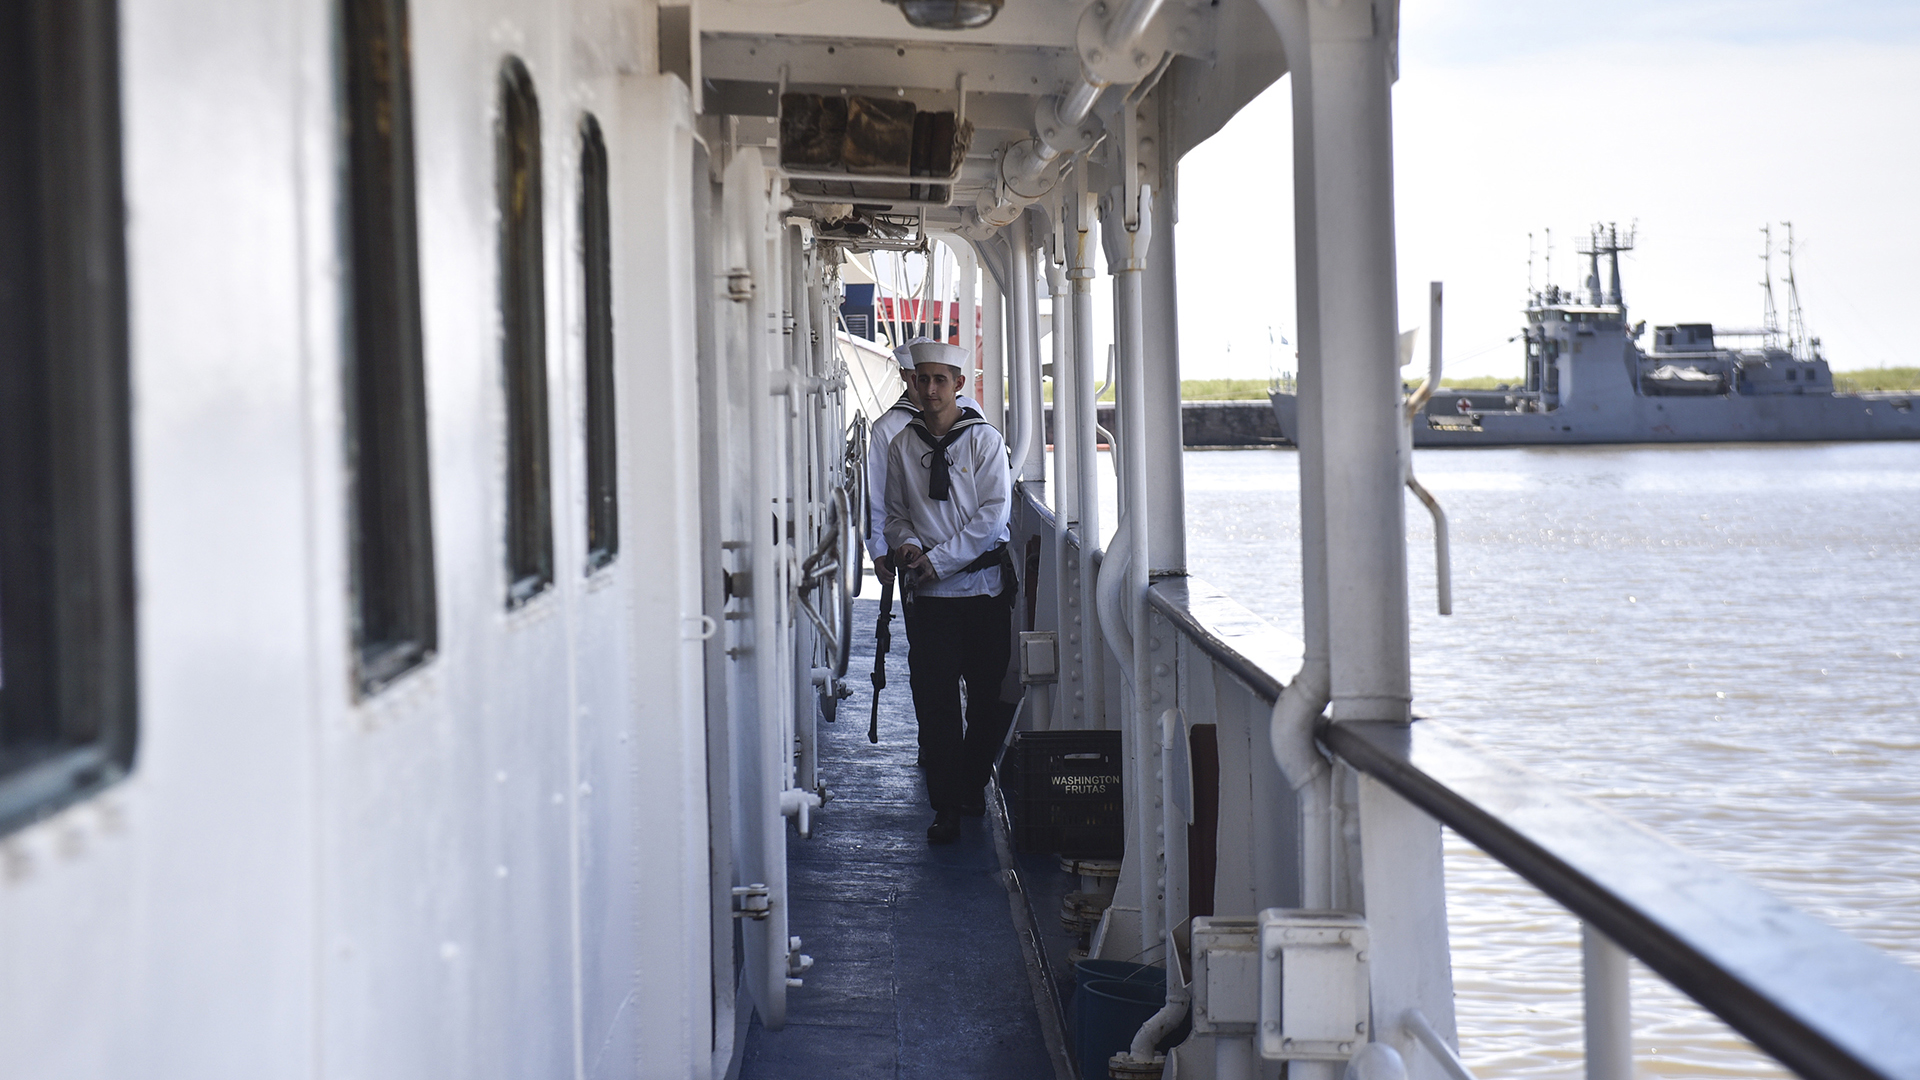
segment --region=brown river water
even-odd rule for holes
[[[1920,967],[1920,452],[1920,444],[1418,451],[1414,470],[1450,513],[1455,614],[1435,614],[1431,525],[1420,504],[1408,500],[1416,714],[1448,718],[1497,751],[1727,867],[1852,934]],[[1479,1077],[1582,1077],[1579,927],[1572,916],[1450,832],[1445,857],[1462,1057]],[[1290,633],[1300,633],[1296,456],[1286,449],[1186,454],[1190,569]],[[1636,963],[1633,1002],[1638,1070],[1661,1078],[1785,1076],[1773,1062]]]

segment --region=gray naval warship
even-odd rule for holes
[[[1708,322],[1654,326],[1647,350],[1638,346],[1646,324],[1630,325],[1620,286],[1619,254],[1633,247],[1633,237],[1612,226],[1596,226],[1579,249],[1588,270],[1584,290],[1547,286],[1531,291],[1526,314],[1524,383],[1488,391],[1437,389],[1413,417],[1413,444],[1422,447],[1920,439],[1920,417],[1909,394],[1897,392],[1838,393],[1818,338],[1807,337],[1792,270],[1790,231],[1786,242],[1789,319],[1784,330],[1778,324],[1771,274],[1772,234],[1767,229],[1765,320],[1760,329],[1718,330]],[[1282,433],[1292,443],[1297,431],[1297,397],[1284,385],[1269,395]],[[1601,260],[1607,262],[1608,286],[1601,287]],[[1751,347],[1730,347],[1745,338]]]

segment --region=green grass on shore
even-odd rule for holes
[[[1920,367],[1888,367],[1839,372],[1834,373],[1835,389],[1844,392],[1875,391],[1920,391]]]

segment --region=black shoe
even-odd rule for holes
[[[952,843],[959,837],[960,826],[957,816],[953,811],[936,811],[934,822],[927,828],[927,836],[929,844],[940,845]]]

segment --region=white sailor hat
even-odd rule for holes
[[[926,363],[936,363],[950,366],[966,373],[969,367],[970,353],[964,348],[927,339],[918,339],[907,346],[915,365]]]
[[[915,360],[911,351],[914,346],[925,343],[934,343],[932,338],[924,336],[916,336],[894,350],[894,356],[899,367],[903,370],[912,370],[915,366]]]

